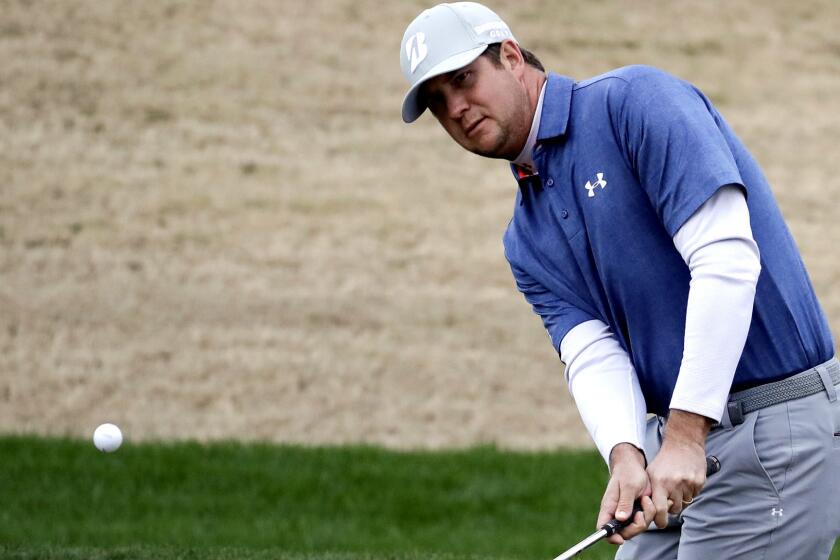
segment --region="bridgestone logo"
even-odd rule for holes
[[[406,54],[410,62],[410,72],[414,73],[421,62],[425,59],[428,54],[428,48],[425,42],[425,34],[422,32],[418,32],[407,41],[405,46]]]

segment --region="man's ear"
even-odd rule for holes
[[[515,41],[509,39],[501,42],[500,53],[500,60],[502,64],[506,69],[515,73],[521,73],[525,66],[524,58],[518,45]]]

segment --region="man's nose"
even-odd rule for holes
[[[465,98],[465,96],[459,93],[454,93],[448,98],[447,108],[450,118],[455,119],[460,119],[469,107],[469,104]]]

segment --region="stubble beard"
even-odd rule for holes
[[[477,147],[471,151],[476,154],[483,157],[497,159],[503,159],[506,157],[503,153],[504,148],[509,141],[510,133],[508,127],[501,123],[497,123],[499,128],[498,136],[495,143],[491,148],[483,149]]]
[[[530,131],[530,121],[526,122],[528,118],[528,95],[523,91],[511,101],[511,106],[515,108],[505,121],[494,119],[498,127],[498,131],[496,140],[491,148],[483,149],[477,147],[470,150],[477,155],[488,158],[513,160],[518,156],[522,149]],[[515,145],[511,146],[515,134],[517,136]]]

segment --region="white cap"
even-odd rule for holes
[[[440,4],[423,12],[408,26],[402,39],[400,55],[401,68],[410,86],[402,105],[402,119],[408,123],[415,121],[425,110],[427,106],[418,98],[419,87],[427,80],[463,67],[474,61],[489,45],[510,39],[516,41],[507,25],[495,12],[480,4],[473,2],[456,2]]]

